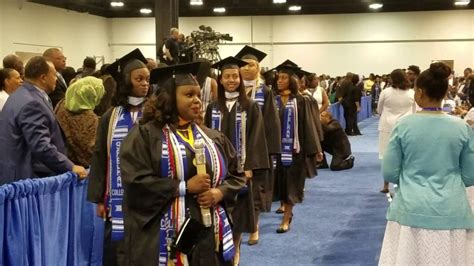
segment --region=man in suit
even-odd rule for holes
[[[357,115],[360,110],[360,103],[362,94],[362,90],[357,86],[360,80],[359,76],[356,74],[350,74],[343,82],[341,86],[342,92],[342,99],[340,100],[343,107],[346,126],[345,130],[346,134],[351,136],[358,135],[362,135],[358,127],[357,120]]]
[[[48,94],[54,91],[57,77],[54,65],[43,57],[39,56],[30,59],[25,69],[25,83],[13,94],[8,99],[0,116],[0,185],[26,178],[51,176],[61,174],[71,170],[76,173],[82,178],[86,177],[87,173],[83,167],[75,165],[67,158],[61,131],[54,115],[52,106]]]
[[[328,166],[325,155],[320,167],[319,168],[329,168],[333,171],[336,171],[350,169],[353,167],[355,157],[352,155],[351,146],[347,136],[338,121],[332,117],[330,113],[325,111],[320,114],[320,118],[322,126],[324,133],[324,139],[321,143],[324,152],[326,152],[332,155],[332,160],[330,166]]]
[[[55,68],[56,72],[57,79],[56,84],[56,88],[49,96],[52,102],[53,108],[54,109],[58,102],[64,98],[65,98],[65,93],[67,89],[68,85],[64,79],[61,73],[65,70],[66,66],[66,57],[64,56],[62,51],[57,48],[49,48],[42,54],[48,61],[52,62]]]

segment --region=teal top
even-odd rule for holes
[[[457,229],[474,229],[474,217],[466,193],[466,187],[474,185],[474,131],[461,119],[444,114],[428,113],[417,113],[400,119],[393,131],[384,156],[382,168],[384,179],[389,182],[398,184],[398,188],[388,210],[387,219],[407,226],[419,228],[444,230]]]

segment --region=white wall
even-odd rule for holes
[[[145,57],[156,58],[155,31],[155,18],[121,18],[113,19],[109,19],[109,26],[110,34],[109,42],[112,58],[114,59],[119,58],[137,47],[139,47]]]
[[[388,13],[325,15],[278,16],[268,17],[228,17],[206,18],[181,18],[180,27],[185,33],[195,29],[195,25],[206,24],[222,32],[234,35],[234,42],[247,43],[253,42],[256,47],[268,52],[270,56],[262,62],[266,66],[274,66],[287,59],[291,59],[308,70],[334,75],[352,71],[366,75],[371,72],[387,73],[396,68],[405,68],[410,64],[416,64],[422,68],[427,68],[432,59],[455,60],[455,69],[459,74],[466,66],[474,66],[474,9],[454,11]],[[239,50],[241,45],[223,47],[221,55],[225,56],[233,54]]]
[[[82,66],[83,59],[87,56],[104,56],[107,62],[111,60],[111,54],[108,45],[108,22],[106,18],[91,15],[27,2],[22,0],[0,0],[0,55],[4,55],[17,52],[43,53],[43,51],[50,47],[55,47],[62,48],[64,54],[67,58],[67,64],[76,68]],[[19,8],[19,3],[23,3],[21,8]]]
[[[233,55],[245,44],[252,44],[270,54],[261,64],[271,68],[288,58],[295,61],[307,70],[335,75],[351,71],[361,73],[366,75],[371,72],[387,73],[396,68],[404,68],[411,64],[416,64],[425,69],[433,59],[455,60],[455,71],[460,74],[465,67],[474,65],[474,10],[452,11],[319,15],[240,17],[202,17],[180,18],[180,30],[187,35],[201,25],[206,25],[221,33],[229,33],[234,37],[234,41],[220,46],[221,57]],[[107,19],[96,16],[31,3],[20,0],[0,0],[0,55],[19,51],[40,53],[50,46],[61,47],[68,58],[68,64],[79,68],[84,57],[89,55],[103,55],[108,62],[139,46],[147,57],[155,57],[155,25],[154,18],[135,18]],[[17,8],[20,2],[24,2],[22,9]]]

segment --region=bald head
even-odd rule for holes
[[[56,71],[63,71],[66,67],[66,58],[61,50],[57,48],[50,48],[46,50],[45,50],[43,54],[43,55],[47,60],[52,62],[54,64]]]
[[[17,55],[11,54],[6,56],[3,59],[3,68],[9,68],[14,69],[19,73],[22,78],[24,77],[24,65],[22,61]]]

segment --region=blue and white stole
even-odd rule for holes
[[[166,266],[170,263],[176,265],[190,265],[186,255],[178,252],[170,257],[169,248],[173,240],[179,231],[186,218],[186,214],[185,197],[186,193],[185,186],[185,180],[190,177],[187,171],[188,159],[186,153],[186,148],[193,152],[195,147],[191,147],[180,135],[176,133],[167,125],[162,129],[162,143],[161,174],[162,178],[170,178],[179,180],[179,197],[175,198],[167,212],[165,213],[160,222],[159,242],[159,266]],[[227,171],[226,163],[224,157],[219,151],[216,145],[202,130],[199,126],[192,124],[192,132],[194,140],[203,139],[205,144],[205,149],[206,161],[211,163],[212,174],[211,185],[214,188],[220,185],[226,177]],[[222,241],[223,249],[223,256],[226,261],[231,260],[234,256],[235,250],[232,237],[232,233],[229,221],[224,209],[218,205],[214,209],[214,232],[220,243],[216,243],[217,248]],[[171,257],[175,258],[173,262],[169,261]]]
[[[133,112],[133,113],[120,106],[114,108],[111,115],[111,119],[109,124],[108,137],[108,172],[108,178],[105,203],[112,223],[112,240],[114,241],[123,239],[124,235],[124,225],[122,207],[123,195],[124,191],[121,178],[119,153],[121,144],[123,140],[131,129],[141,116],[141,112]]]
[[[231,141],[235,148],[237,153],[238,161],[238,167],[237,171],[240,173],[244,173],[244,168],[246,157],[246,137],[247,117],[247,113],[241,110],[241,107],[237,99],[235,106],[236,110],[235,117],[234,135]],[[221,131],[222,118],[223,116],[217,105],[212,109],[211,124],[211,128],[216,130]]]
[[[278,109],[284,108],[283,123],[281,128],[282,132],[282,143],[281,141],[282,149],[281,160],[283,166],[290,166],[293,161],[293,152],[299,153],[300,149],[299,141],[298,136],[298,116],[297,103],[296,98],[289,96],[288,101],[284,107],[280,94],[276,96],[277,105]]]
[[[251,81],[244,81],[245,88],[246,87],[251,87],[251,92],[249,98],[257,103],[260,108],[261,111],[265,102],[263,89],[265,85],[257,80],[253,80]],[[258,88],[255,87],[259,86],[258,87]]]

